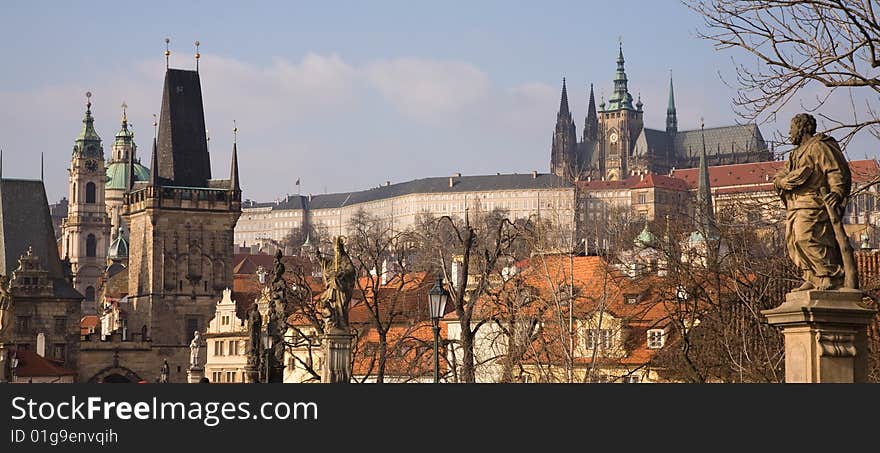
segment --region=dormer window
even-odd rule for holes
[[[634,305],[638,303],[639,298],[637,294],[628,294],[624,295],[624,303],[630,305]]]
[[[647,332],[647,347],[650,349],[659,349],[663,347],[665,343],[665,333],[663,329],[649,329]]]

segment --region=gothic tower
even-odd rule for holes
[[[557,121],[552,141],[551,155],[550,172],[564,178],[573,179],[579,172],[578,163],[576,128],[569,107],[565,78],[563,78],[563,84],[559,110],[557,116]]]
[[[611,180],[626,179],[630,170],[637,170],[638,163],[630,161],[635,141],[643,126],[643,113],[640,103],[634,106],[627,85],[628,81],[624,66],[625,61],[623,56],[621,44],[617,61],[617,68],[614,83],[614,91],[607,104],[603,100],[598,114],[599,130],[601,134],[599,138],[599,146],[601,169],[605,178]]]
[[[591,83],[589,95],[588,108],[583,131],[583,136],[582,140],[584,143],[596,141],[598,136],[598,119],[594,94],[593,86]]]
[[[62,222],[62,254],[70,260],[74,286],[85,298],[82,304],[82,314],[93,314],[97,312],[96,299],[96,292],[101,282],[106,263],[106,256],[110,241],[110,223],[105,204],[105,190],[106,172],[101,140],[94,128],[94,119],[91,113],[91,93],[87,93],[87,107],[81,132],[75,141],[69,173],[69,209],[67,218]]]
[[[144,367],[149,372],[159,369],[163,360],[180,364],[189,362],[189,344],[196,330],[204,332],[224,289],[233,287],[231,260],[233,256],[233,230],[241,211],[241,192],[238,179],[237,154],[234,148],[229,179],[212,179],[208,151],[199,72],[190,70],[166,69],[157,139],[153,142],[150,174],[146,181],[134,181],[124,197],[123,216],[129,228],[128,298],[137,304],[128,317],[129,329],[143,331],[153,344],[162,346]]]
[[[672,77],[670,72],[669,92],[668,99],[668,103],[666,117],[666,132],[669,134],[675,134],[677,131],[677,118],[674,97],[673,82]]]

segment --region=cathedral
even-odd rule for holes
[[[629,91],[622,45],[619,49],[613,92],[607,103],[601,99],[597,109],[592,84],[590,88],[587,112],[580,142],[569,106],[567,89],[564,78],[559,111],[552,140],[550,170],[554,174],[572,180],[600,179],[607,180],[621,180],[636,174],[665,174],[675,168],[695,168],[699,163],[701,153],[705,145],[708,166],[767,161],[774,159],[757,126],[753,124],[708,128],[703,130],[679,131],[672,82],[670,78],[665,130],[658,130],[645,127],[643,119],[643,104],[639,98],[635,103]]]
[[[63,226],[62,248],[71,261],[74,284],[81,283],[86,299],[97,290],[101,319],[99,330],[82,342],[78,380],[88,382],[123,382],[154,381],[166,360],[170,367],[169,382],[185,382],[190,352],[189,345],[195,331],[204,332],[223,290],[232,287],[233,230],[241,211],[241,191],[239,183],[236,142],[233,148],[229,178],[213,179],[208,150],[199,70],[166,69],[157,134],[153,137],[150,168],[140,165],[132,135],[123,112],[122,128],[116,137],[110,162],[105,164],[99,136],[95,133],[89,103],[83,133],[77,141],[70,172],[71,211]]]

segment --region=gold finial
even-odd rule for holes
[[[234,144],[237,143],[237,127],[236,120],[233,120],[234,125],[233,132],[233,140]]]
[[[92,95],[93,94],[89,91],[88,90],[85,94],[87,99],[87,104],[86,102],[87,110],[90,110],[91,104],[90,99]]]
[[[165,39],[166,49],[164,53],[164,54],[166,58],[166,69],[170,68],[169,67],[169,58],[171,53],[169,47],[170,42],[170,38],[166,37]]]
[[[153,122],[152,124],[154,128],[154,140],[157,136],[157,132],[158,126],[157,116],[155,113],[151,116],[153,116]]]
[[[123,116],[122,121],[124,126],[128,125],[127,124],[127,114],[126,109],[127,111],[127,105],[125,101],[122,102],[121,107],[123,111]]]
[[[200,43],[198,40],[194,42],[196,49],[195,57],[196,63],[196,71],[198,71],[199,62],[200,56],[199,49]]]

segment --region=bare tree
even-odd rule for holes
[[[876,137],[880,137],[879,120],[873,100],[880,91],[880,78],[876,77],[880,63],[880,25],[875,14],[877,0],[684,0],[687,6],[702,16],[706,28],[698,35],[714,43],[717,49],[740,49],[758,60],[758,66],[742,63],[736,65],[738,95],[733,101],[740,115],[749,120],[765,117],[773,120],[783,107],[798,99],[804,89],[812,85],[829,88],[809,105],[801,105],[808,110],[815,110],[821,107],[840,89],[848,90],[853,114],[850,118],[835,118],[818,113],[830,126],[827,130],[844,132],[843,146],[860,130],[867,129]],[[862,101],[856,101],[856,94],[862,94]]]

